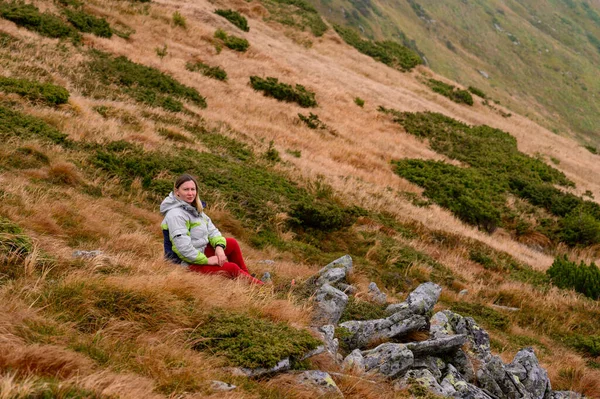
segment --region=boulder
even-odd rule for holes
[[[480,387],[484,389],[492,395],[502,398],[530,398],[526,391],[514,376],[506,371],[505,366],[498,356],[491,355],[487,360],[482,362],[476,373],[476,377]]]
[[[384,343],[373,349],[361,352],[364,359],[364,364],[366,372],[376,372],[390,378],[402,376],[414,363],[414,357],[412,352],[404,344],[392,343]]]
[[[407,371],[405,375],[397,381],[394,387],[397,390],[409,388],[412,385],[418,385],[437,395],[445,395],[445,393],[432,372],[428,369],[412,369]]]
[[[323,284],[335,285],[336,283],[344,281],[346,277],[346,270],[342,267],[340,268],[334,268],[328,269],[322,273],[315,283],[318,287],[325,285]]]
[[[447,366],[448,372],[440,383],[440,385],[443,391],[443,396],[449,396],[462,399],[468,398],[469,399],[497,399],[484,390],[464,380],[461,374],[450,364]]]
[[[570,391],[551,391],[549,398],[550,399],[582,399],[583,397],[582,395],[576,392]]]
[[[381,292],[375,282],[371,282],[368,287],[368,296],[370,301],[377,304],[382,305],[386,304],[387,300],[387,296],[385,293]]]
[[[448,310],[444,310],[433,315],[430,321],[431,325],[430,330],[432,337],[437,338],[441,338],[461,334],[466,336],[471,345],[471,349],[479,359],[484,360],[490,356],[490,345],[489,336],[485,330],[478,325],[472,318],[459,315]]]
[[[525,390],[530,394],[532,399],[541,399],[546,398],[550,395],[551,385],[546,370],[539,366],[539,362],[532,348],[528,347],[518,352],[512,362],[506,366],[506,371],[516,377],[518,381],[522,384]]]
[[[419,357],[415,356],[414,362],[411,371],[415,370],[419,370],[426,369],[434,376],[436,380],[441,380],[442,376],[442,372],[446,367],[446,363],[441,359],[437,357],[429,356]]]
[[[420,285],[410,293],[406,300],[402,303],[390,305],[386,310],[389,313],[397,313],[398,311],[407,309],[414,314],[424,315],[431,311],[437,302],[441,293],[441,286],[431,282],[427,282]]]
[[[328,373],[318,370],[311,370],[300,373],[296,378],[296,379],[301,385],[308,386],[315,390],[319,398],[320,397],[343,397],[342,393],[332,378]]]
[[[407,347],[412,351],[415,356],[438,355],[456,351],[466,343],[467,339],[466,335],[453,335],[455,336],[443,337],[424,341],[407,343]]]
[[[325,349],[331,354],[336,356],[339,348],[339,342],[337,338],[335,338],[335,326],[332,324],[328,324],[320,327],[317,331],[320,334],[325,345]]]
[[[234,369],[232,374],[237,375],[245,376],[251,378],[263,376],[273,374],[280,372],[289,370],[291,367],[290,358],[285,358],[277,363],[274,367],[270,368],[258,368],[254,369],[246,368],[238,368]]]
[[[379,319],[362,321],[347,321],[339,325],[348,332],[341,338],[349,349],[363,348],[371,343],[388,339],[425,328],[427,324],[425,317],[418,315],[413,315],[407,318],[402,313],[398,313],[383,319]]]
[[[315,304],[315,308],[313,314],[313,325],[320,326],[328,324],[337,324],[340,318],[342,313],[346,306],[348,301],[348,296],[344,293],[328,284],[325,284],[317,290],[314,300]]]
[[[230,391],[238,387],[235,385],[220,381],[216,380],[212,380],[214,381],[211,381],[211,389],[214,391],[218,391],[225,392]]]
[[[318,275],[322,275],[326,271],[333,268],[344,268],[347,276],[352,270],[353,264],[352,259],[350,255],[345,255],[333,261],[321,269],[318,273]]]
[[[365,371],[365,360],[360,350],[361,349],[355,349],[343,360],[342,365],[342,369],[345,371],[352,371],[356,372],[361,373]]]

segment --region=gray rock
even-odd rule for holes
[[[301,357],[300,360],[304,360],[313,356],[315,356],[324,352],[326,349],[325,345],[321,345],[316,348],[315,349],[308,352]]]
[[[325,284],[317,290],[314,300],[315,304],[315,308],[313,314],[313,325],[319,326],[329,324],[337,325],[342,313],[346,306],[348,301],[348,296],[344,293],[328,284]]]
[[[332,397],[330,396],[339,397],[343,397],[342,393],[332,378],[328,373],[318,370],[309,370],[299,374],[296,379],[302,385],[309,386],[317,391],[319,397],[323,396]]]
[[[470,357],[461,349],[459,349],[454,353],[449,361],[461,374],[465,380],[471,383],[476,383],[475,375],[476,375],[475,369]]]
[[[216,380],[212,380],[214,381],[211,381],[211,389],[214,391],[218,391],[225,392],[230,391],[238,387],[235,385],[220,381]]]
[[[352,271],[353,264],[352,259],[350,255],[345,255],[335,260],[324,267],[318,272],[318,275],[320,275],[326,271],[332,268],[336,268],[343,267],[345,270],[347,275],[348,274]]]
[[[433,374],[429,369],[411,369],[401,378],[394,384],[394,389],[399,390],[408,388],[412,385],[419,385],[424,387],[433,393],[440,396],[445,394],[445,392],[442,388]]]
[[[414,357],[412,352],[404,344],[392,343],[384,343],[373,349],[361,352],[364,358],[364,364],[366,372],[376,372],[390,378],[398,377],[404,374],[414,363]]]
[[[373,302],[377,304],[384,305],[387,301],[387,296],[385,293],[381,292],[375,282],[371,282],[368,287],[368,293],[369,299]]]
[[[406,346],[412,351],[415,356],[423,356],[444,354],[450,352],[455,352],[467,342],[467,336],[463,334],[439,338],[418,342],[407,343]]]
[[[400,312],[405,312],[407,315],[411,313],[410,312],[409,306],[407,302],[403,302],[399,303],[389,305],[385,310],[387,314],[394,314]]]
[[[476,377],[480,387],[484,389],[491,394],[501,398],[530,398],[523,386],[518,381],[514,376],[506,371],[505,366],[499,357],[491,355],[487,360],[482,362],[480,367],[476,372]]]
[[[482,70],[478,70],[478,71],[484,78],[489,79],[490,77],[488,73]]]
[[[420,285],[413,291],[409,295],[406,301],[411,311],[416,314],[424,315],[432,310],[438,300],[442,290],[440,286],[431,282],[427,282]]]
[[[99,250],[76,250],[72,252],[72,257],[77,258],[92,258],[97,257],[103,255],[103,251]]]
[[[443,396],[451,396],[458,399],[495,399],[495,398],[476,386],[465,381],[461,374],[450,364],[448,366],[448,372],[440,384],[443,391]]]
[[[430,356],[425,356],[423,357],[415,357],[412,369],[415,370],[427,369],[435,378],[437,380],[441,380],[442,376],[442,370],[446,368],[446,363],[441,359],[436,357]]]
[[[317,286],[322,286],[325,284],[329,284],[333,286],[336,283],[344,281],[346,277],[346,272],[344,268],[340,267],[341,268],[332,268],[327,270],[323,272],[317,280],[316,283]]]
[[[335,326],[331,324],[321,326],[318,330],[322,337],[322,339],[325,345],[325,348],[330,354],[335,355],[337,354],[339,347],[339,343],[338,339],[334,337],[335,335]]]
[[[528,347],[518,352],[512,362],[505,367],[507,371],[517,378],[517,379],[530,394],[532,399],[542,399],[549,396],[551,389],[551,385],[546,370],[540,367],[539,362],[532,348]]]
[[[469,292],[469,290],[468,289],[464,289],[460,291],[458,295],[460,296],[464,296],[468,294]]]
[[[473,351],[479,359],[484,360],[490,356],[490,347],[489,336],[486,331],[479,326],[472,318],[459,315],[448,310],[444,310],[433,315],[430,321],[431,325],[430,330],[432,337],[436,338],[440,338],[458,334],[462,334],[467,336]]]
[[[349,349],[362,348],[373,342],[381,341],[405,334],[409,332],[421,330],[427,326],[427,321],[424,316],[417,315],[413,315],[407,318],[400,312],[383,319],[379,319],[363,321],[347,321],[339,325],[347,330],[347,334],[342,339]]]
[[[251,378],[273,374],[280,372],[289,370],[291,366],[290,359],[286,358],[278,362],[274,367],[270,368],[258,368],[254,369],[246,368],[236,368],[233,374],[245,376]]]
[[[342,369],[345,371],[352,371],[361,373],[365,371],[365,360],[360,350],[361,349],[355,349],[343,360],[342,365]]]

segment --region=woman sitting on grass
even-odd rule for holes
[[[223,274],[231,278],[241,276],[256,284],[263,284],[262,281],[251,276],[243,259],[240,247],[236,240],[232,238],[224,238],[208,216],[203,211],[203,207],[198,195],[198,185],[194,177],[188,174],[184,174],[177,179],[174,185],[174,190],[161,202],[160,211],[164,216],[161,226],[163,230],[165,257],[172,262],[189,267],[191,271],[208,274]]]

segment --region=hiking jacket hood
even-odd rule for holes
[[[171,192],[163,201],[160,206],[160,211],[164,218],[161,225],[165,239],[165,253],[166,257],[175,261],[180,260],[178,263],[203,265],[208,263],[208,259],[203,252],[208,244],[214,247],[219,244],[226,245],[226,241],[219,231],[214,225],[211,220],[204,212],[200,212],[194,207],[184,201],[179,199]],[[178,259],[172,257],[173,252]]]

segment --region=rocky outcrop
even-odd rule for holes
[[[320,326],[330,324],[337,324],[348,302],[348,296],[343,292],[336,288],[335,288],[328,284],[324,284],[317,291],[315,295],[315,309],[313,313],[313,325]]]
[[[311,370],[300,373],[295,379],[302,385],[310,387],[314,390],[318,397],[343,397],[342,393],[330,375],[325,372],[317,370]]]

